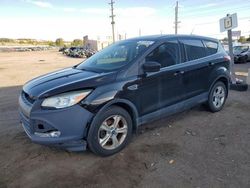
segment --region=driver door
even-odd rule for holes
[[[177,40],[170,40],[161,44],[150,52],[146,57],[144,62],[149,61],[155,61],[161,64],[161,68],[160,71],[151,73],[144,73],[140,80],[138,89],[138,93],[140,101],[140,115],[143,116],[164,108],[171,105],[176,103],[184,99],[185,93],[182,82],[182,70],[180,62],[181,58],[180,57],[180,51],[179,44]]]

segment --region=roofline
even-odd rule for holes
[[[174,38],[182,38],[203,39],[207,40],[218,41],[218,39],[213,38],[204,36],[196,35],[190,35],[178,34],[176,35],[172,34],[169,34],[165,35],[153,35],[143,36],[126,39],[129,40],[153,40],[158,41],[163,39]]]

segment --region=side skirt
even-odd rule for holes
[[[142,125],[143,124],[148,123],[161,118],[166,117],[167,117],[176,113],[184,111],[189,109],[199,104],[206,102],[208,99],[208,92],[201,94],[183,101],[179,102],[175,104],[164,108],[148,114],[138,118],[138,126]]]

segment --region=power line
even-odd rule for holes
[[[187,17],[200,16],[205,14],[203,13],[207,14],[211,14],[218,11],[218,9],[215,9],[205,10],[201,12],[200,11],[199,9],[195,9],[191,10],[193,12],[190,12],[182,13],[182,16]],[[226,10],[230,12],[244,11],[248,10],[250,7],[250,6],[239,6],[241,7],[230,8]]]
[[[213,21],[209,22],[201,23],[194,24],[194,25],[192,29],[191,34],[193,34],[195,29],[196,29],[197,26],[201,26],[206,25],[218,23],[218,21]],[[250,19],[250,17],[240,17],[239,16],[238,21]],[[211,34],[211,36],[214,35],[222,35],[220,34]],[[242,34],[244,34],[243,32]]]
[[[114,10],[113,6],[115,2],[112,0],[111,1],[110,3],[109,3],[111,7],[111,17],[110,15],[111,20],[112,30],[112,36],[113,44],[115,41],[115,28],[114,30],[115,23],[114,18],[115,16],[113,12]]]

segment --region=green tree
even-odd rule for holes
[[[246,38],[243,36],[241,36],[238,41],[244,43],[242,42],[246,42]]]
[[[47,41],[46,44],[50,46],[55,46],[55,42],[51,41]]]
[[[0,42],[3,42],[10,43],[15,41],[13,39],[5,38],[0,38]]]
[[[56,38],[55,45],[58,46],[64,46],[64,40],[62,38],[58,38],[57,40]]]
[[[250,36],[245,40],[248,42],[250,42]]]
[[[72,43],[71,42],[71,46],[82,46],[83,45],[83,41],[80,39],[74,39]]]

